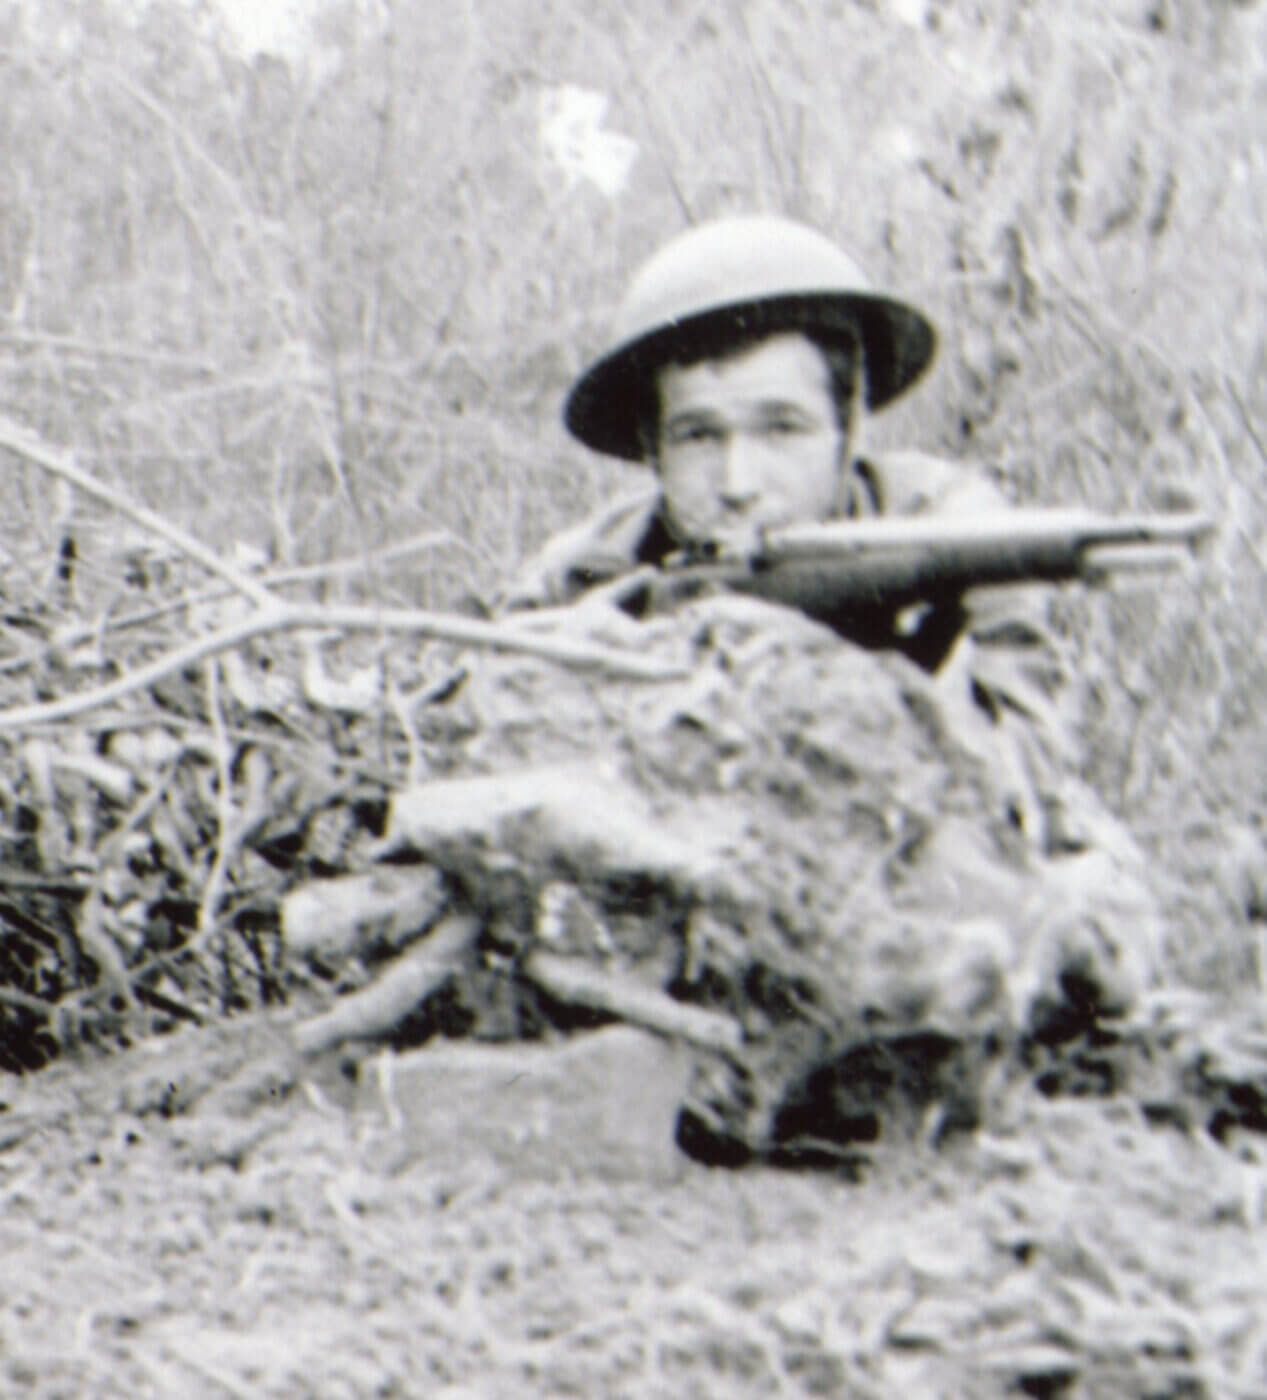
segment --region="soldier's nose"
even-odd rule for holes
[[[719,495],[723,504],[732,509],[752,505],[760,496],[760,481],[751,445],[747,443],[741,434],[733,434],[727,443],[723,477]]]

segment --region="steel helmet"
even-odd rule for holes
[[[877,409],[901,393],[919,377],[933,358],[936,340],[932,325],[915,309],[872,291],[864,273],[851,258],[821,234],[801,224],[771,216],[728,217],[692,229],[677,237],[640,267],[619,309],[609,349],[578,378],[565,403],[564,420],[571,434],[598,452],[636,461],[644,455],[640,426],[655,409],[655,375],[666,363],[691,361],[720,353],[729,337],[799,330],[820,344],[861,342],[865,359],[868,407]]]

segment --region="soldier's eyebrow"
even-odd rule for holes
[[[824,415],[816,408],[794,399],[772,398],[759,401],[755,406],[757,416],[763,421],[769,421],[777,419],[792,420],[809,427],[820,425],[826,421]]]

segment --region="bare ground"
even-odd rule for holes
[[[1267,1393],[1266,1178],[1249,1143],[1235,1149],[1149,1122],[1126,1100],[1048,1100],[1023,1087],[999,1096],[988,1131],[937,1152],[918,1144],[879,1150],[860,1181],[827,1172],[710,1169],[685,1159],[670,1180],[528,1173],[481,1155],[402,1153],[387,1122],[340,1106],[329,1082],[270,1096],[258,1066],[277,1044],[269,1022],[250,1020],[146,1043],[118,1058],[56,1067],[6,1085],[0,1123],[0,1391],[41,1396],[769,1396],[1253,1396]],[[200,1078],[230,1083],[188,1107],[155,1089]],[[230,1092],[240,1065],[254,1064],[252,1095]]]

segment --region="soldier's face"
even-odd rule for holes
[[[657,456],[670,530],[681,541],[712,539],[744,534],[758,528],[829,518],[838,508],[843,467],[848,464],[850,445],[838,419],[827,362],[818,347],[800,333],[775,335],[731,355],[661,370],[658,381],[660,407]]]

